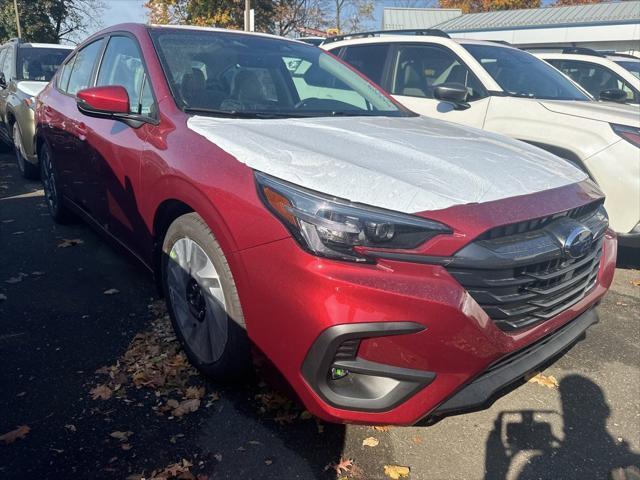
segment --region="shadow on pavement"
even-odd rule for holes
[[[584,376],[571,374],[560,381],[559,388],[563,412],[541,410],[504,411],[500,413],[486,442],[485,480],[496,480],[512,478],[519,480],[594,479],[640,479],[640,456],[631,451],[626,441],[613,439],[607,431],[607,420],[610,415],[610,408],[600,387]],[[554,415],[561,415],[564,427],[562,439],[555,436],[550,422],[543,420]],[[524,462],[516,458],[522,453],[526,453],[530,460]],[[520,471],[509,474],[512,468]]]
[[[27,436],[8,445],[0,444],[0,479],[45,478],[119,478],[163,468],[184,458],[193,463],[193,474],[208,473],[209,478],[296,479],[335,478],[335,471],[324,467],[340,460],[346,427],[338,425],[319,425],[312,419],[280,423],[274,414],[260,412],[256,396],[265,390],[255,382],[237,386],[207,385],[221,395],[211,408],[204,408],[178,419],[170,419],[152,409],[158,403],[153,392],[138,390],[126,402],[117,399],[93,400],[88,392],[97,382],[95,371],[118,360],[136,334],[146,329],[152,319],[148,307],[157,294],[151,276],[138,264],[112,249],[106,241],[84,224],[55,225],[50,218],[38,183],[22,181],[12,158],[0,155],[0,308],[0,386],[0,435],[22,425],[31,427]],[[131,431],[131,449],[126,449],[111,434],[115,431]],[[63,239],[78,239],[83,241],[68,248],[58,248]],[[108,296],[103,292],[116,288],[118,293]]]

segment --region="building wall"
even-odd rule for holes
[[[633,24],[583,26],[574,26],[554,28],[521,28],[509,30],[475,31],[459,33],[449,32],[453,38],[467,38],[487,40],[496,40],[505,41],[519,47],[548,47],[579,46],[602,50],[611,50],[635,54],[640,54],[640,23]]]

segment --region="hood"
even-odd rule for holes
[[[36,96],[44,89],[48,82],[42,81],[30,81],[24,80],[26,81],[20,81],[17,85],[17,89],[23,93],[29,96],[34,97]]]
[[[606,122],[637,127],[640,127],[640,105],[619,104],[610,102],[582,101],[551,101],[539,101],[545,108],[553,112],[568,115]]]
[[[247,119],[229,119],[195,116],[188,119],[188,127],[252,168],[301,186],[351,201],[407,213],[441,209],[460,204],[484,202],[533,193],[581,181],[587,178],[585,174],[563,160],[535,147],[497,135],[445,122],[419,117],[394,118],[388,117],[347,117],[261,120]]]

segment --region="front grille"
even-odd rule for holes
[[[466,289],[496,324],[502,330],[514,330],[526,327],[551,318],[581,300],[595,284],[600,263],[604,233],[608,224],[603,210],[600,206],[596,211],[588,211],[579,221],[593,232],[594,240],[589,250],[578,258],[571,258],[564,254],[561,246],[551,233],[555,222],[549,222],[541,229],[493,239],[480,238],[457,254],[447,269]]]
[[[521,233],[533,231],[543,228],[559,218],[566,217],[577,219],[585,218],[591,215],[603,204],[602,199],[570,210],[547,216],[516,223],[496,227],[489,230],[480,236],[478,240],[492,239],[509,236]]]

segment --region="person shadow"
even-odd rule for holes
[[[607,421],[611,412],[602,389],[586,377],[576,374],[565,377],[559,384],[562,412],[543,410],[504,411],[499,414],[487,439],[486,445],[485,480],[502,480],[510,477],[519,480],[556,480],[587,479],[640,480],[640,455],[632,452],[628,443],[624,440],[612,438],[607,431]],[[563,424],[563,438],[556,438],[549,420],[555,415],[561,415]],[[524,463],[520,453],[527,453],[529,460]]]

